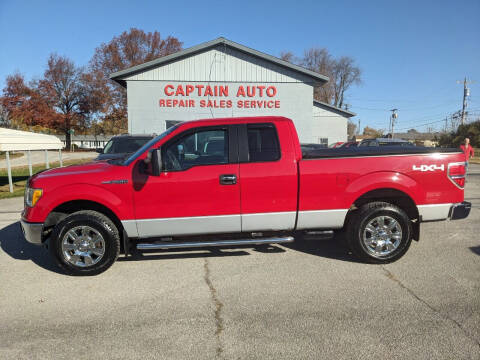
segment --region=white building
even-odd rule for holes
[[[313,100],[313,86],[325,84],[329,79],[320,74],[222,38],[218,39],[136,66],[111,74],[110,78],[127,88],[128,116],[128,129],[131,134],[159,133],[179,121],[218,117],[278,115],[293,119],[302,143],[329,143],[347,140],[347,120],[356,114]]]
[[[107,143],[114,135],[71,135],[71,144],[81,149],[90,149],[103,148]],[[54,135],[58,138],[63,142],[64,146],[66,146],[66,135]]]

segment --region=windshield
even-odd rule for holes
[[[137,158],[142,154],[149,148],[157,142],[175,130],[179,125],[179,124],[172,127],[171,127],[161,134],[146,143],[134,153],[126,159],[126,161],[122,164],[126,166],[130,164]]]
[[[103,153],[110,153],[112,148],[113,142],[112,138],[111,140],[109,140],[107,144],[105,146],[103,150]]]
[[[134,152],[150,140],[151,140],[151,137],[137,138],[139,137],[115,137],[108,142],[104,149],[104,154],[130,153]]]

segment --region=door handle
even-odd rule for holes
[[[234,174],[227,174],[223,175],[220,175],[219,180],[220,178],[220,184],[223,185],[233,185],[237,183],[237,176]]]

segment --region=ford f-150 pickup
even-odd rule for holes
[[[74,275],[93,275],[104,271],[112,265],[122,252],[127,256],[136,250],[267,244],[290,242],[310,232],[332,230],[342,231],[351,251],[363,261],[381,263],[395,261],[405,254],[413,239],[419,240],[420,222],[464,218],[470,213],[470,203],[464,202],[465,156],[460,150],[411,147],[375,147],[302,150],[292,120],[281,117],[253,117],[202,120],[180,123],[153,139],[129,157],[43,171],[30,178],[25,191],[25,205],[21,221],[26,240],[35,244],[46,244],[61,268]]]

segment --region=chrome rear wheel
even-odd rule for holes
[[[378,216],[369,221],[363,232],[363,243],[370,254],[375,257],[384,257],[389,255],[399,247],[402,239],[402,229],[397,220],[389,216]]]
[[[374,201],[361,206],[350,215],[346,224],[346,239],[350,249],[357,257],[364,261],[372,263],[388,263],[397,260],[405,254],[410,246],[412,239],[412,221],[403,209],[393,204],[379,201]]]

